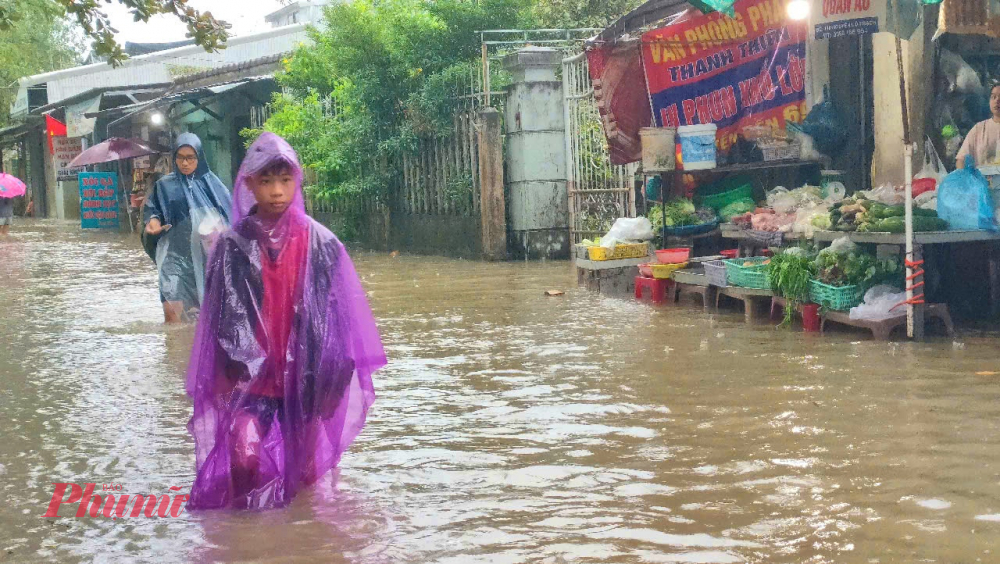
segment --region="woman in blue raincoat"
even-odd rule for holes
[[[210,171],[199,138],[190,132],[178,136],[173,155],[174,171],[157,181],[145,205],[143,242],[146,252],[156,263],[159,276],[160,297],[166,323],[180,322],[185,315],[195,315],[200,306],[204,292],[204,270],[208,252],[216,235],[230,226],[231,193],[218,177]]]

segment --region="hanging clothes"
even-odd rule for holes
[[[200,308],[204,293],[204,271],[208,252],[217,233],[229,227],[232,199],[229,191],[218,177],[209,169],[200,140],[195,134],[187,133],[178,136],[172,156],[173,172],[158,180],[146,202],[143,220],[145,226],[154,216],[164,225],[171,225],[170,229],[154,237],[142,231],[144,249],[157,266],[159,277],[160,297],[162,302],[182,302],[185,310]],[[194,149],[198,157],[198,167],[192,175],[184,176],[176,166],[176,154],[184,146]]]

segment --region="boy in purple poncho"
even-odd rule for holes
[[[371,374],[387,362],[378,331],[352,262],[336,236],[305,214],[301,189],[302,173],[295,152],[281,137],[265,132],[249,149],[234,186],[233,227],[219,238],[208,262],[205,293],[187,377],[187,390],[194,402],[194,414],[188,426],[196,442],[197,476],[191,492],[189,509],[236,508],[261,509],[287,505],[298,490],[316,481],[335,466],[361,429],[374,396]]]

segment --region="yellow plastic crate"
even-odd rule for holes
[[[646,258],[649,254],[648,243],[642,243],[638,244],[620,244],[615,247],[613,252],[609,252],[606,248],[598,246],[589,247],[588,250],[590,260],[595,261],[617,260],[637,258]]]
[[[675,271],[682,269],[689,264],[685,262],[686,263],[670,264],[650,264],[654,278],[659,279],[668,279],[672,278]]]

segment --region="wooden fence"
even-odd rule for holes
[[[480,209],[479,147],[476,131],[476,117],[474,111],[464,111],[454,116],[452,136],[419,140],[417,152],[404,154],[402,160],[403,181],[397,201],[399,211],[411,214],[454,215],[472,216],[478,214]]]

